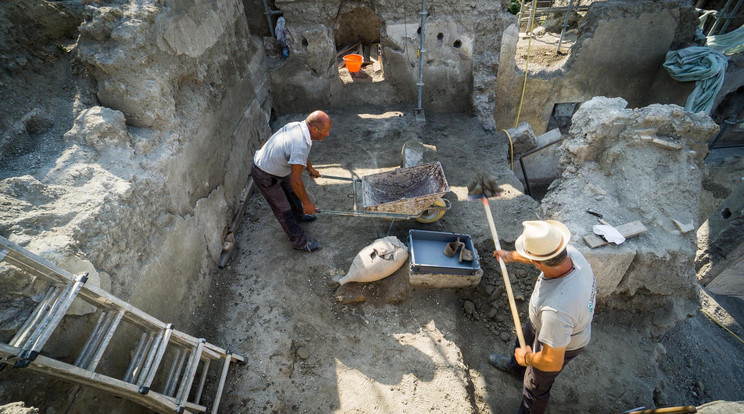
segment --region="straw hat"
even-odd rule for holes
[[[557,256],[560,252],[566,248],[571,236],[569,229],[560,222],[553,220],[547,220],[543,221],[526,221],[522,223],[524,228],[523,233],[517,239],[515,243],[515,249],[522,256],[533,260],[544,261]]]

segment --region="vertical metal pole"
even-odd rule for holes
[[[529,181],[523,161],[521,157],[520,157],[519,161],[522,172],[525,179],[525,183],[527,192],[527,195],[532,196],[532,193],[529,185]]]
[[[422,8],[420,12],[420,36],[419,59],[419,79],[416,85],[418,86],[418,105],[416,109],[417,114],[423,112],[422,101],[422,89],[424,85],[423,78],[423,56],[426,51],[424,48],[425,40],[425,18],[427,14],[425,7],[425,0],[422,0]]]
[[[529,16],[528,21],[528,25],[525,31],[525,33],[530,35],[531,38],[535,15],[537,8],[537,4],[536,0],[534,0],[531,4]]]
[[[736,17],[738,10],[742,4],[742,0],[739,0],[732,10],[726,17],[726,21],[720,31],[722,33],[724,33],[729,25],[730,21],[734,18]]]
[[[273,14],[269,8],[267,1],[268,0],[263,0],[263,3],[268,24],[270,32],[270,35],[275,38],[276,38],[274,31],[271,15]]]
[[[557,49],[556,54],[559,54],[564,34],[568,26],[569,17],[572,9],[573,0],[570,0],[569,3],[567,10],[566,15],[559,40]]]
[[[726,4],[724,6],[719,12],[716,17],[716,20],[708,33],[709,36],[715,34],[715,30],[717,29],[719,25],[725,17],[728,11],[729,5],[730,7],[731,0],[727,0]]]
[[[520,9],[518,15],[518,33],[520,32],[521,24],[521,22],[524,16],[524,0],[519,0],[520,4]]]

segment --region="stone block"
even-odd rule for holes
[[[424,144],[421,142],[412,140],[405,143],[402,148],[401,155],[401,167],[404,168],[415,166],[422,163],[427,163],[437,161],[437,151],[436,146]]]
[[[507,130],[512,142],[514,154],[520,154],[528,151],[536,147],[537,143],[537,139],[529,123],[525,122],[521,122],[517,127]]]
[[[636,255],[636,250],[621,246],[608,246],[596,249],[582,249],[582,253],[585,257],[593,269],[596,281],[597,297],[599,299],[607,298],[613,294],[622,280]]]

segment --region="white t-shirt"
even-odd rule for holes
[[[263,147],[256,152],[253,159],[254,163],[263,171],[270,174],[281,177],[287,176],[291,174],[291,164],[306,166],[312,142],[308,128],[304,121],[289,123],[272,135]]]
[[[566,276],[556,279],[546,279],[543,274],[539,276],[530,300],[529,313],[530,321],[539,333],[538,340],[551,347],[558,348],[566,347],[567,351],[585,347],[589,342],[591,334],[591,326],[596,300],[596,282],[591,267],[581,253],[572,246],[567,246],[567,252],[573,261],[575,269]]]

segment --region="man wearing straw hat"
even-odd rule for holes
[[[309,175],[315,178],[320,177],[320,173],[314,169],[308,158],[313,141],[321,141],[330,134],[331,119],[324,111],[314,111],[303,121],[289,123],[272,135],[269,139],[254,155],[251,174],[258,189],[268,203],[273,213],[295,249],[307,252],[313,252],[322,248],[318,241],[308,240],[299,223],[315,220],[316,207],[307,194],[302,178],[303,170],[307,169]]]
[[[552,384],[567,363],[582,351],[589,342],[596,297],[596,282],[590,265],[578,250],[568,245],[571,235],[569,229],[559,221],[523,221],[523,232],[515,242],[515,251],[495,250],[493,256],[502,258],[505,263],[513,262],[531,264],[541,271],[530,299],[529,308],[529,321],[522,326],[526,347],[522,347],[515,341],[514,353],[509,357],[495,354],[489,355],[489,361],[494,367],[523,378],[523,398],[518,413],[543,413],[546,409]]]

